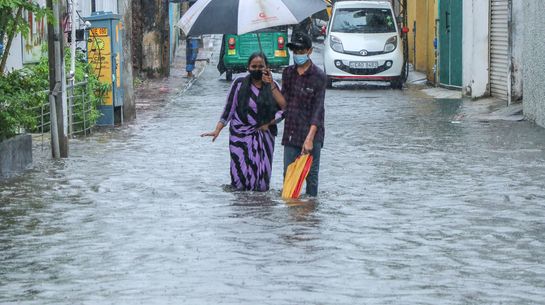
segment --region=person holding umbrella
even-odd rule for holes
[[[286,101],[277,84],[272,80],[265,55],[250,56],[248,64],[249,76],[234,81],[228,97],[224,112],[214,131],[202,134],[215,140],[226,124],[230,121],[231,181],[234,188],[249,190],[267,190],[269,185],[276,127],[274,123],[279,121],[280,113],[274,107],[286,108]],[[280,0],[274,1],[252,0],[198,0],[182,17],[176,25],[187,35],[220,34],[235,34],[239,35],[272,27],[297,24],[313,14],[327,8],[324,0]],[[320,149],[323,142],[323,119],[319,119],[323,112],[323,93],[320,88],[325,85],[325,74],[313,65],[305,65],[304,54],[299,54],[297,61],[302,69],[310,71],[304,77],[311,75],[313,80],[302,89],[307,89],[304,93],[307,103],[310,95],[316,95],[312,108],[320,109],[320,93],[322,112],[316,110],[311,119],[300,119],[296,116],[309,113],[299,113],[298,108],[304,107],[295,100],[299,84],[293,82],[297,80],[292,74],[299,70],[291,68],[289,76],[285,75],[285,81],[291,89],[281,91],[289,94],[293,108],[288,116],[290,120],[290,128],[300,133],[309,130],[308,136],[317,138],[306,141],[293,138],[284,131],[283,144],[319,153],[319,149],[312,149],[312,145]],[[313,180],[312,187],[306,191],[310,194],[317,194],[317,169],[315,165],[306,181]],[[301,126],[306,122],[314,126],[313,128]],[[311,54],[311,45],[306,51]],[[324,81],[316,75],[323,75]],[[320,79],[316,83],[313,79]]]
[[[284,177],[289,165],[296,160],[300,154],[311,154],[314,159],[306,180],[306,193],[311,196],[317,196],[318,190],[318,178],[321,148],[324,142],[324,102],[327,80],[326,74],[308,58],[313,51],[311,38],[306,34],[301,32],[297,32],[292,35],[291,41],[286,45],[293,53],[293,59],[295,64],[284,69],[282,77],[282,94],[286,101],[284,133],[282,140],[284,147]]]
[[[267,58],[263,53],[257,52],[248,57],[248,75],[238,78],[234,81],[229,92],[224,110],[214,131],[202,134],[201,137],[212,137],[212,141],[216,140],[223,128],[230,122],[230,129],[229,146],[231,158],[230,172],[231,176],[231,184],[236,190],[247,191],[268,191],[270,182],[275,139],[277,132],[277,123],[281,120],[282,110],[287,104],[280,91],[278,83],[274,82],[268,66]]]

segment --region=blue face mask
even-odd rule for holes
[[[293,54],[293,59],[296,65],[302,65],[306,63],[309,59],[309,55],[307,54]]]

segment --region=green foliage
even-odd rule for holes
[[[5,48],[0,57],[0,74],[4,69],[10,49],[12,40],[19,32],[24,38],[28,37],[30,30],[29,24],[23,17],[24,13],[29,12],[31,13],[39,19],[45,18],[49,21],[53,21],[53,15],[50,9],[40,7],[38,4],[33,1],[25,0],[0,0],[0,43],[4,44]]]
[[[43,54],[38,64],[14,71],[6,75],[0,75],[0,140],[16,135],[22,129],[29,132],[41,131],[38,127],[41,120],[42,105],[48,111],[49,100],[46,92],[49,88],[49,67],[47,55]],[[100,116],[98,107],[102,102],[105,95],[110,89],[112,85],[101,83],[87,62],[85,53],[78,51],[76,55],[75,83],[84,82],[87,76],[87,86],[76,86],[74,94],[76,97],[73,110],[73,122],[87,120],[87,127],[94,125]],[[70,53],[66,49],[66,71],[70,70]],[[83,128],[83,124],[74,127],[76,133]],[[49,120],[49,115],[43,118],[46,124]],[[81,96],[84,96],[86,103],[83,105]]]
[[[27,12],[31,12],[39,19],[46,17],[50,20],[52,20],[53,16],[51,11],[45,8],[40,7],[39,4],[26,0],[0,0],[0,10],[2,13],[0,20],[4,26],[4,32],[9,33],[13,31],[16,33],[21,33],[25,38],[28,34],[30,29],[28,23],[26,23],[24,19],[17,19],[17,13],[20,9]]]
[[[18,133],[20,128],[32,129],[36,128],[37,121],[36,114],[36,109],[40,109],[40,106],[46,94],[42,92],[43,90],[38,81],[37,83],[31,70],[24,69],[15,71],[5,76],[0,76],[0,141],[15,135]]]

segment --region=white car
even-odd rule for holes
[[[401,89],[403,84],[404,59],[403,52],[403,44],[390,1],[337,1],[334,6],[331,18],[327,28],[327,34],[324,44],[324,65],[328,80],[328,87],[332,87],[332,82],[345,80],[382,81],[387,81],[391,83],[392,88]]]

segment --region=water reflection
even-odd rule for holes
[[[227,186],[229,187],[224,187],[224,190],[233,192],[234,197],[232,203],[233,206],[250,207],[268,207],[275,206],[279,203],[278,198],[278,192],[273,190],[266,192],[258,192],[240,191],[232,190],[232,186]]]
[[[315,213],[319,203],[317,198],[308,198],[306,199],[284,199],[285,204],[288,208],[290,219],[299,222],[304,222],[308,224],[312,224],[317,225],[318,221],[315,215]]]
[[[434,104],[437,105],[438,113],[442,116],[450,116],[458,114],[462,108],[464,103],[462,99],[437,99]]]
[[[316,223],[315,212],[319,203],[317,198],[285,199],[281,198],[281,191],[273,190],[266,192],[255,192],[233,191],[230,186],[225,186],[223,190],[231,191],[234,197],[231,201],[231,205],[236,208],[237,216],[252,214],[259,216],[268,215],[276,210],[282,210],[287,211],[288,221],[312,223]]]

